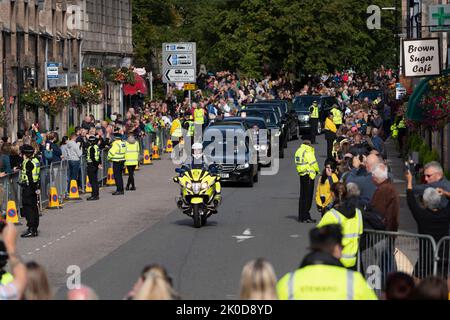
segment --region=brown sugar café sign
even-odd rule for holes
[[[403,42],[403,55],[404,75],[407,77],[420,77],[436,75],[441,75],[441,54],[439,38],[427,38],[429,39],[405,40]]]

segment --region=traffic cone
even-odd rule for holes
[[[126,165],[125,167],[125,171],[124,175],[129,175],[128,169]]]
[[[153,148],[153,152],[152,156],[153,160],[161,160],[159,153],[159,149],[157,145],[154,145]]]
[[[135,168],[135,171],[139,171],[140,170],[139,163],[138,163]]]
[[[69,193],[69,197],[68,200],[79,200],[81,199],[79,195],[79,191],[78,187],[77,182],[76,180],[71,180]]]
[[[166,153],[172,153],[173,151],[173,145],[172,140],[169,139],[167,142]]]
[[[17,209],[15,201],[11,201],[13,200],[9,201],[8,200],[7,207],[6,222],[9,223],[19,224],[19,220],[17,212]]]
[[[50,188],[49,203],[47,209],[60,209],[61,206],[60,205],[59,198],[56,187],[52,187]]]
[[[113,169],[111,168],[108,169],[106,185],[109,186],[115,186],[115,183]]]
[[[150,154],[149,150],[146,149],[144,150],[143,165],[151,165],[152,163]]]
[[[90,177],[86,176],[86,182],[85,193],[92,193],[92,186],[89,180],[89,178]]]

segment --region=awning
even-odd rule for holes
[[[140,89],[141,94],[147,94],[147,85],[145,79],[135,73],[135,84],[133,85],[128,84],[124,84],[123,89],[124,95],[136,95]]]
[[[418,121],[423,121],[423,109],[418,105],[423,97],[429,90],[429,86],[428,82],[433,79],[438,77],[443,76],[450,74],[450,69],[445,69],[447,70],[442,71],[441,75],[437,76],[431,76],[424,79],[417,85],[409,99],[408,104],[408,108],[406,114],[406,118],[411,120]]]

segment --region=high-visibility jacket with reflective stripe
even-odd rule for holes
[[[377,300],[377,296],[367,283],[360,273],[341,267],[322,264],[308,266],[286,275],[278,282],[277,287],[278,298],[281,300]]]
[[[333,108],[331,112],[332,112],[333,116],[333,121],[335,125],[341,125],[343,122],[342,117],[342,113],[339,109],[335,108]]]
[[[354,267],[356,265],[357,257],[359,246],[359,239],[363,232],[363,223],[362,214],[360,210],[356,208],[356,215],[352,218],[347,218],[341,213],[335,209],[331,209],[331,210],[327,212],[319,223],[317,227],[319,228],[328,225],[333,224],[337,224],[341,225],[342,229],[343,237],[342,244],[343,248],[342,253],[342,257],[340,261],[345,267],[350,268]]]
[[[310,112],[310,118],[314,118],[315,119],[319,118],[319,108],[317,104],[314,104],[309,108]]]
[[[398,136],[398,128],[396,124],[391,125],[391,129],[390,127],[392,134],[391,132],[392,138],[397,138]]]
[[[126,147],[125,160],[125,165],[128,166],[137,166],[139,161],[139,157],[140,147],[138,141],[133,144],[128,142],[125,143]]]
[[[199,108],[194,110],[194,123],[197,124],[204,124],[204,110]]]
[[[99,146],[97,145],[92,145],[94,146],[89,146],[87,149],[87,162],[89,163],[96,162],[100,162],[100,155]],[[94,148],[94,159],[91,159],[90,157],[92,148]]]
[[[31,160],[29,159],[24,160],[22,164],[22,168],[21,172],[20,181],[22,183],[29,184],[28,177],[26,171],[27,164],[31,161],[31,162],[34,166],[32,173],[33,182],[36,183],[39,181],[40,177],[40,163],[38,159],[36,158],[32,158]]]
[[[297,171],[300,176],[309,175],[310,179],[315,179],[315,178],[319,172],[319,167],[315,155],[315,151],[313,147],[303,144],[297,151],[295,155],[295,160]]]
[[[14,281],[14,277],[9,273],[7,272],[3,274],[0,281],[0,284],[4,286]]]
[[[403,118],[398,124],[398,129],[404,129],[406,128],[406,124]]]
[[[108,160],[114,162],[118,162],[125,161],[126,146],[124,141],[120,140],[115,140],[112,144],[112,145],[108,153]]]
[[[328,177],[324,184],[323,184],[319,182],[317,186],[316,197],[316,203],[319,207],[324,208],[326,208],[331,203],[333,199],[332,197],[331,188],[332,184],[339,182],[339,179],[336,174],[333,173],[331,177]],[[322,198],[324,198],[325,202],[322,202]]]
[[[182,133],[182,127],[181,122],[179,119],[175,119],[172,124],[170,132],[171,136],[181,138],[183,134]]]

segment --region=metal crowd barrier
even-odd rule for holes
[[[437,247],[435,252],[436,270],[436,275],[448,279],[450,276],[450,237],[444,237],[437,243]]]
[[[374,274],[379,275],[378,280],[378,285],[374,289],[379,295],[385,288],[386,281],[388,275],[393,272],[403,272],[419,279],[423,279],[430,276],[442,276],[447,279],[449,273],[449,265],[450,237],[444,238],[437,244],[431,236],[425,235],[406,233],[369,230],[365,230],[360,240],[357,269],[365,276],[369,283],[374,280]]]
[[[19,184],[18,185],[19,179],[19,172],[15,172],[17,173],[10,174],[0,178],[0,210],[1,214],[6,213],[8,201],[15,201],[17,208],[19,209],[21,205],[21,194]]]

